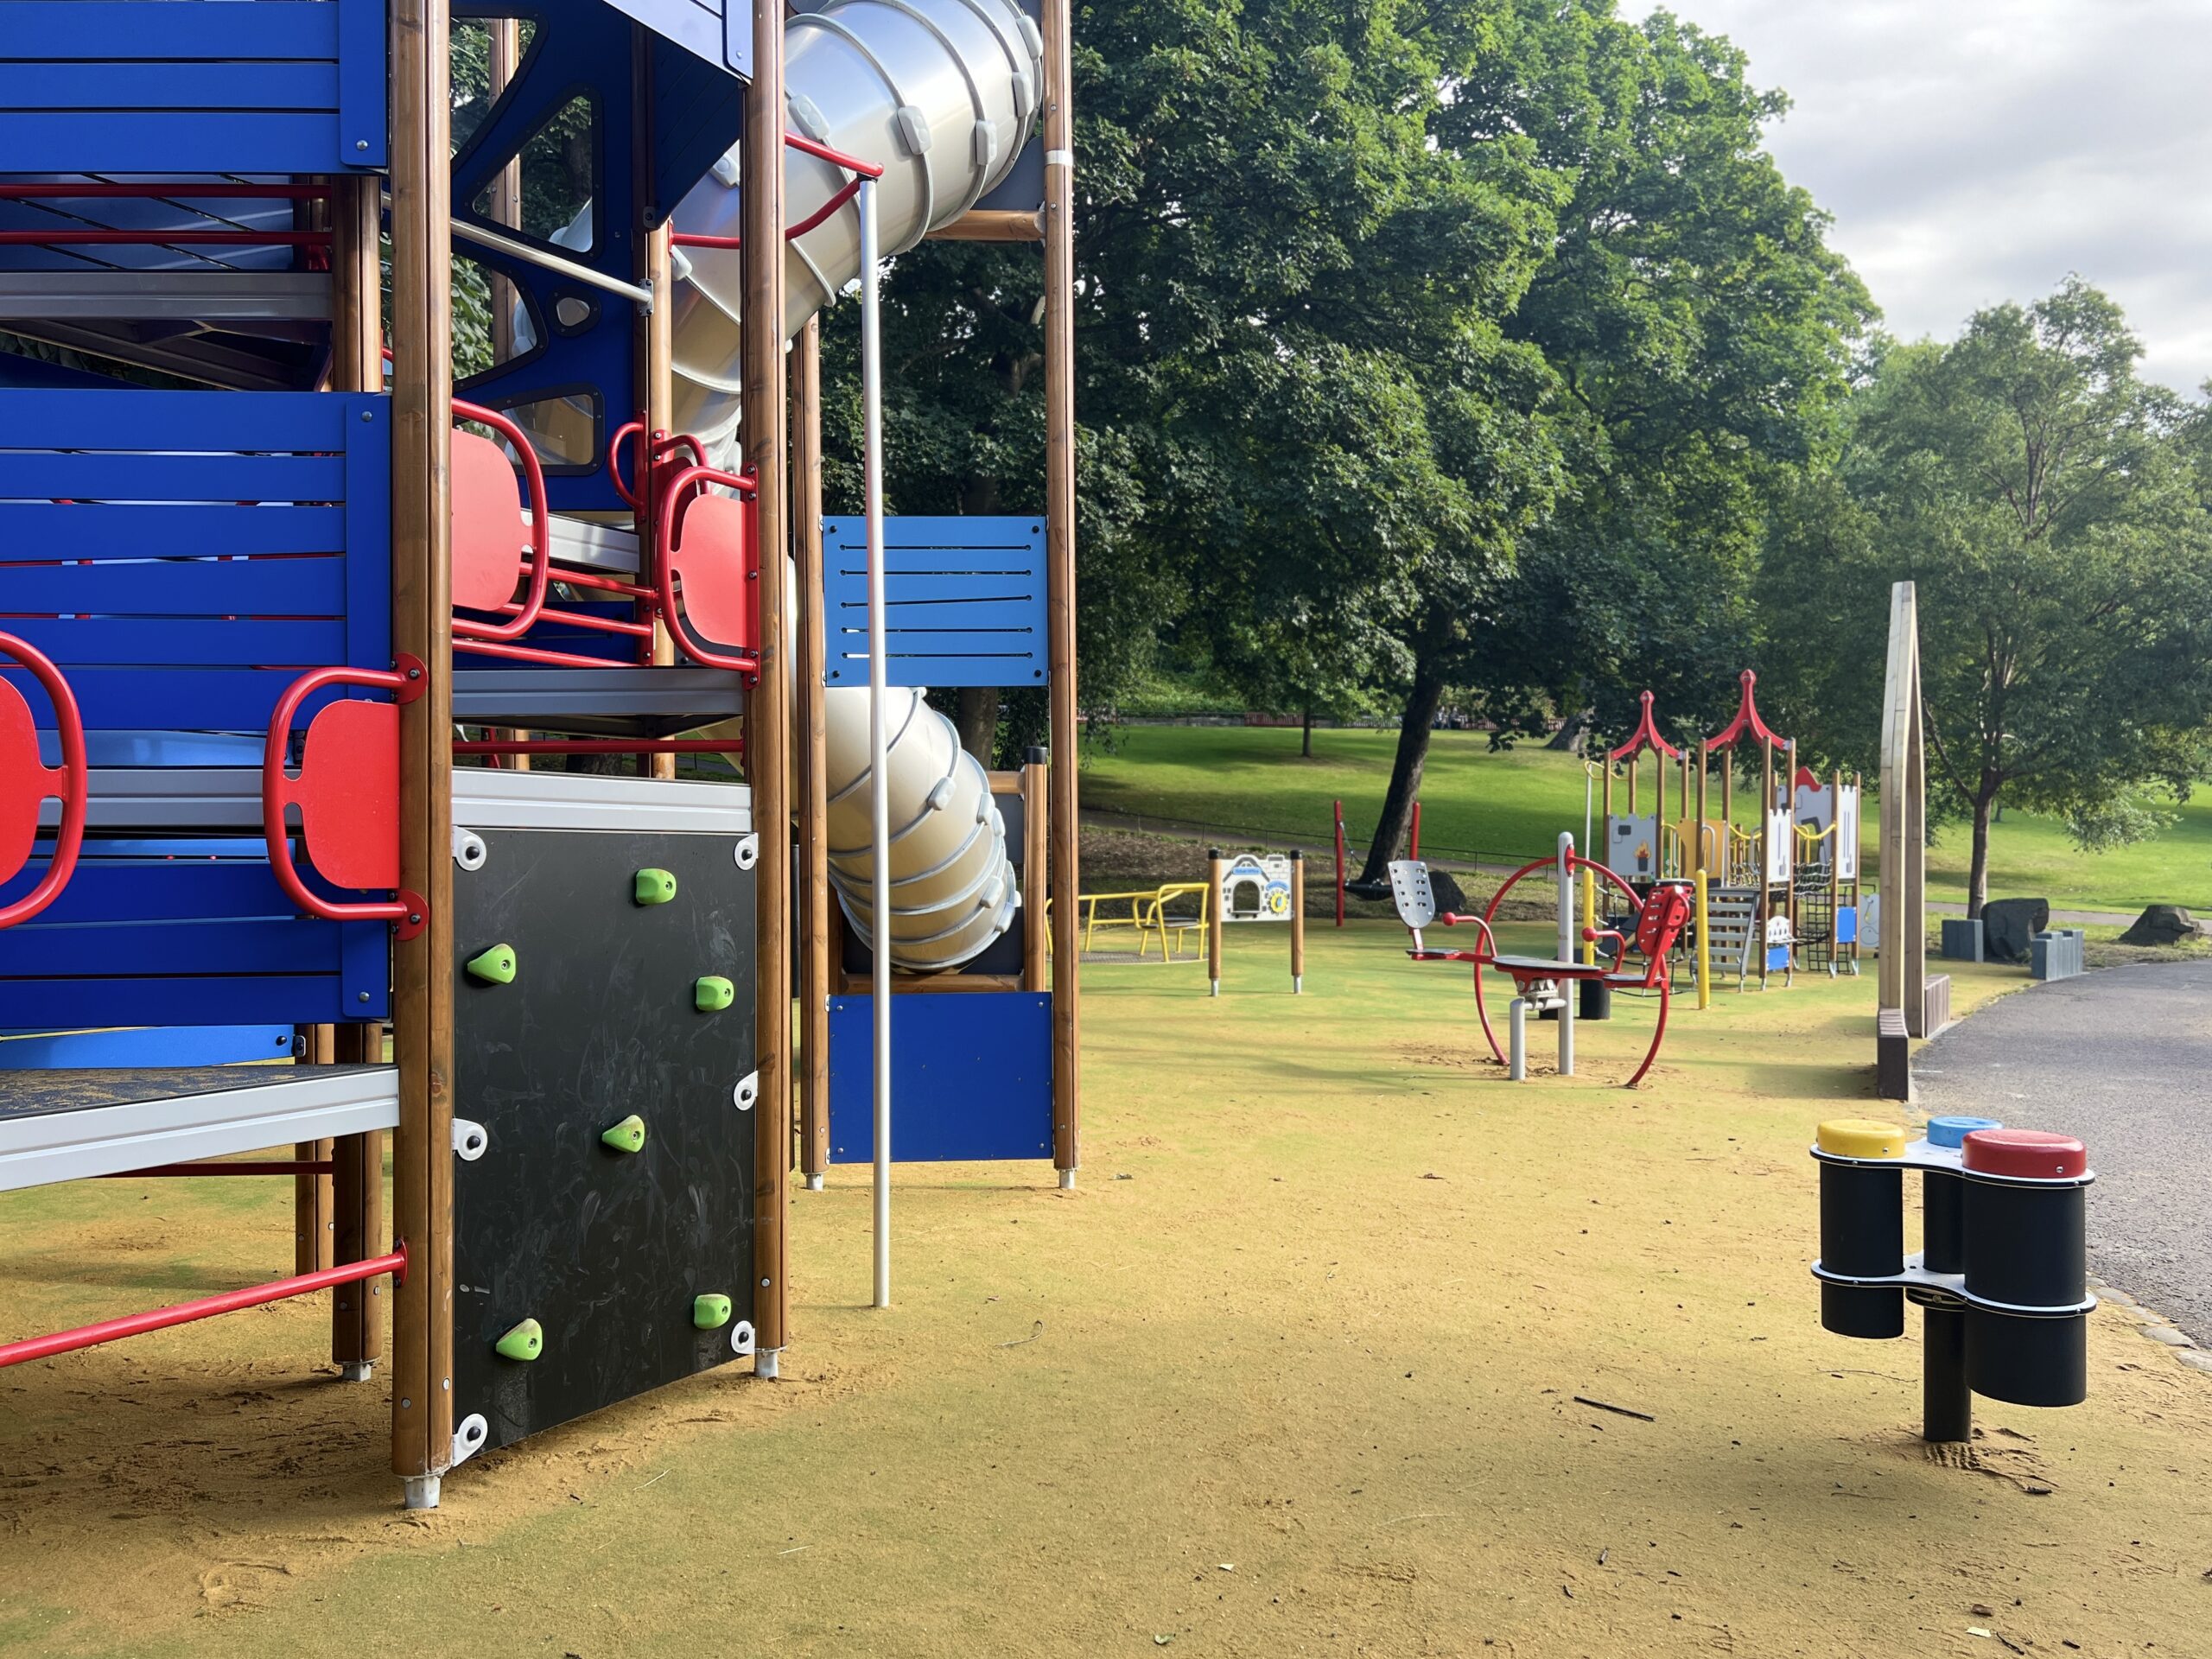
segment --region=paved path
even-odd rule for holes
[[[1956,1025],[1926,1047],[1914,1066],[1920,1105],[1930,1113],[1973,1113],[2023,1127],[2074,1133],[2087,1143],[2099,1179],[2088,1194],[2088,1250],[2091,1272],[2171,1317],[2199,1344],[2212,1347],[2212,963],[2176,963],[2107,969],[2004,997]]]

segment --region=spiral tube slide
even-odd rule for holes
[[[889,956],[893,966],[910,971],[937,971],[959,966],[979,955],[1011,926],[1021,897],[1007,854],[1005,825],[982,766],[962,749],[951,722],[927,704],[920,688],[893,687],[887,693],[890,888]],[[871,907],[871,828],[868,691],[862,688],[830,688],[825,694],[830,876],[849,921],[872,949],[876,931]]]
[[[787,127],[841,153],[887,168],[876,197],[886,256],[915,246],[928,232],[956,220],[1005,177],[1027,143],[1042,99],[1042,42],[1035,25],[1012,0],[825,0],[791,19],[785,39]],[[677,429],[696,434],[719,453],[737,427],[741,391],[739,320],[742,286],[740,254],[735,249],[681,247],[674,315]],[[860,274],[858,207],[849,204],[787,247],[785,325],[793,334]],[[680,234],[736,237],[742,228],[734,150],[679,204],[673,223]],[[847,174],[832,163],[787,149],[785,169],[786,223],[803,224],[847,183]]]

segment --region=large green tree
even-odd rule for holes
[[[2157,822],[2140,797],[2152,785],[2183,796],[2212,760],[2212,528],[2196,465],[2201,411],[2136,373],[2141,346],[2113,301],[2077,277],[2034,305],[2004,304],[1978,314],[1955,343],[1891,348],[1853,410],[1847,448],[1835,474],[1803,480],[1777,518],[1761,583],[1775,711],[1815,756],[1872,771],[1877,763],[1888,585],[1899,578],[1916,582],[1932,809],[1972,825],[1968,914],[1978,915],[1987,896],[1989,824],[2001,803],[2063,815],[2085,845],[2125,841]]]

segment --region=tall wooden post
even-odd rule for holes
[[[1305,963],[1305,864],[1303,849],[1293,849],[1289,854],[1292,868],[1291,885],[1290,950],[1294,995],[1301,994]]]
[[[634,199],[640,206],[640,219],[634,227],[633,277],[652,289],[654,298],[651,310],[637,318],[635,327],[634,392],[637,411],[648,435],[671,429],[674,420],[673,343],[674,294],[671,224],[665,219],[655,228],[644,222],[652,202],[655,90],[652,73],[653,36],[642,25],[632,24]],[[635,516],[642,584],[651,586],[653,575],[644,563],[652,558],[660,499],[653,468],[640,460],[633,486],[640,502]],[[652,601],[638,601],[634,613],[654,623],[652,637],[639,640],[639,657],[653,665],[671,665],[676,659],[673,639]],[[640,755],[639,772],[656,779],[671,779],[676,776],[676,755],[665,753]],[[764,549],[780,545],[764,541]]]
[[[307,1274],[331,1266],[335,1228],[331,1175],[309,1172],[295,1174],[295,1274]],[[326,1023],[297,1028],[298,1064],[324,1065],[333,1063],[335,1051],[334,1027]],[[333,1157],[333,1141],[327,1138],[296,1143],[295,1157],[302,1161],[328,1162]]]
[[[1881,1009],[1901,1009],[1910,1035],[1924,1038],[1926,988],[1924,874],[1925,774],[1915,585],[1904,581],[1893,585],[1885,696],[1880,785],[1880,942],[1878,952],[1878,1000]]]
[[[1046,500],[1050,702],[1051,884],[1052,931],[1052,1050],[1054,1160],[1062,1188],[1072,1188],[1080,1159],[1078,903],[1077,684],[1076,658],[1076,454],[1071,0],[1044,0],[1041,11],[1045,76],[1043,123],[1045,156]]]
[[[836,902],[829,888],[826,768],[826,632],[823,518],[821,382],[818,319],[810,319],[800,337],[792,378],[791,478],[797,594],[797,767],[799,930],[800,1162],[809,1189],[823,1186],[830,1157],[829,1087],[830,909]]]
[[[383,388],[379,181],[357,176],[333,181],[333,390],[376,391]],[[338,1138],[330,1143],[331,1263],[349,1263],[384,1253],[385,1135],[377,1131]],[[366,1381],[382,1353],[385,1283],[374,1280],[337,1287],[333,1294],[333,1358],[347,1379]],[[332,1028],[328,1058],[336,1063],[380,1064],[384,1061],[382,1027],[377,1022],[356,1022]]]
[[[1777,792],[1777,811],[1787,810],[1784,838],[1787,912],[1793,942],[1796,937],[1799,919],[1796,874],[1798,842],[1796,831],[1796,801],[1797,767],[1797,747],[1795,738],[1788,741],[1783,777]]]
[[[759,1087],[756,1123],[754,1290],[757,1375],[773,1377],[787,1337],[791,1003],[790,913],[791,883],[790,642],[785,636],[786,458],[783,35],[785,11],[781,0],[752,0],[753,75],[747,92],[742,151],[742,349],[747,459],[756,477],[760,547],[760,673],[746,718],[747,770],[760,853],[756,868],[756,1036]]]
[[[1698,873],[1707,872],[1709,863],[1705,840],[1707,827],[1709,753],[1707,744],[1701,740],[1697,746],[1697,780],[1695,796],[1695,820],[1694,830],[1695,838],[1694,870]]]
[[[1051,968],[1047,920],[1050,853],[1050,779],[1046,750],[1040,747],[1031,747],[1021,775],[1024,821],[1022,888],[1024,945],[1022,985],[1027,992],[1046,992],[1051,988]]]
[[[393,1018],[401,1110],[395,1160],[395,1235],[409,1253],[407,1276],[394,1298],[393,1469],[406,1479],[410,1506],[435,1503],[437,1478],[451,1461],[453,1316],[451,1093],[453,1070],[451,774],[450,396],[451,391],[448,12],[446,0],[391,0],[391,304],[395,361],[388,416],[392,425],[392,632],[395,652],[416,659],[427,689],[399,710],[401,884],[425,899],[423,926],[393,946]]]

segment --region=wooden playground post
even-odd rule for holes
[[[1346,850],[1341,798],[1333,802],[1333,829],[1335,907],[1335,925],[1340,929],[1345,925],[1345,907],[1344,870]]]
[[[1294,995],[1301,995],[1305,961],[1305,861],[1302,849],[1294,849],[1289,855],[1292,863],[1291,890],[1291,969]]]
[[[1700,740],[1697,747],[1697,781],[1695,795],[1695,839],[1694,871],[1701,874],[1708,871],[1709,866],[1704,837],[1707,832],[1707,777],[1709,767],[1709,751],[1707,741]]]
[[[639,504],[633,520],[640,557],[640,581],[651,587],[653,578],[645,563],[652,557],[660,500],[657,470],[652,464],[651,435],[674,426],[673,327],[675,316],[671,218],[653,227],[644,221],[653,198],[653,123],[652,35],[642,23],[632,23],[633,78],[633,190],[640,217],[632,227],[634,241],[633,277],[655,295],[654,305],[634,321],[634,404],[646,432],[634,486]],[[639,640],[639,659],[653,666],[672,666],[677,656],[668,622],[652,600],[633,601],[632,619],[652,624],[651,637]],[[654,752],[639,756],[639,775],[666,780],[676,777],[676,755]],[[779,587],[785,561],[762,559],[761,603],[769,597],[769,563],[777,568]],[[761,545],[781,551],[782,543],[764,540]]]
[[[1893,585],[1882,740],[1880,863],[1881,936],[1878,951],[1878,1002],[1881,1009],[1901,1011],[1909,1036],[1924,1037],[1926,991],[1924,883],[1925,778],[1915,584],[1903,581]]]
[[[374,177],[352,177],[332,181],[332,387],[337,391],[376,391],[383,387],[379,185]],[[385,1218],[384,1169],[386,1137],[382,1131],[337,1137],[329,1143],[333,1170],[329,1179],[330,1266],[361,1262],[383,1252]],[[369,1280],[336,1287],[332,1302],[332,1357],[347,1380],[366,1381],[383,1351],[384,1283]],[[367,1020],[332,1027],[328,1057],[335,1064],[383,1064],[382,1023]]]
[[[741,344],[747,454],[754,471],[760,565],[759,588],[760,673],[747,702],[746,765],[759,848],[756,877],[755,1026],[758,1082],[755,1137],[754,1316],[756,1376],[774,1377],[787,1337],[791,1007],[791,825],[789,779],[791,722],[788,687],[791,642],[785,638],[786,435],[785,295],[784,7],[779,0],[752,0],[753,79],[746,97],[741,179],[743,290]]]
[[[1080,1152],[1079,955],[1077,936],[1079,885],[1076,648],[1076,458],[1071,72],[1070,0],[1043,0],[1041,10],[1044,82],[1046,309],[1045,346],[1051,796],[1052,923],[1052,1084],[1055,1163],[1062,1188],[1074,1187]],[[781,120],[781,91],[773,104]]]
[[[453,941],[452,938],[450,432],[451,415],[449,16],[446,0],[391,0],[391,312],[396,356],[391,393],[392,641],[395,653],[416,659],[426,689],[400,708],[400,883],[426,901],[421,931],[393,942],[391,1006],[400,1103],[395,1155],[395,1236],[409,1254],[408,1273],[394,1296],[393,1470],[405,1480],[410,1507],[434,1505],[437,1479],[450,1464],[453,1428]]]
[[[1206,895],[1208,961],[1211,996],[1220,996],[1222,975],[1224,894],[1224,887],[1227,862],[1221,848],[1208,849],[1209,872],[1208,888]]]
[[[1047,751],[1040,747],[1030,747],[1022,772],[1021,792],[1024,817],[1022,888],[1024,944],[1022,985],[1026,991],[1044,992],[1050,989],[1050,952],[1047,896],[1050,855],[1050,784]]]
[[[807,1187],[822,1188],[830,1160],[829,1087],[830,909],[835,903],[828,885],[826,730],[826,627],[823,520],[820,334],[819,319],[809,319],[794,354],[792,381],[791,471],[796,559],[797,766],[799,957],[799,1153]]]

